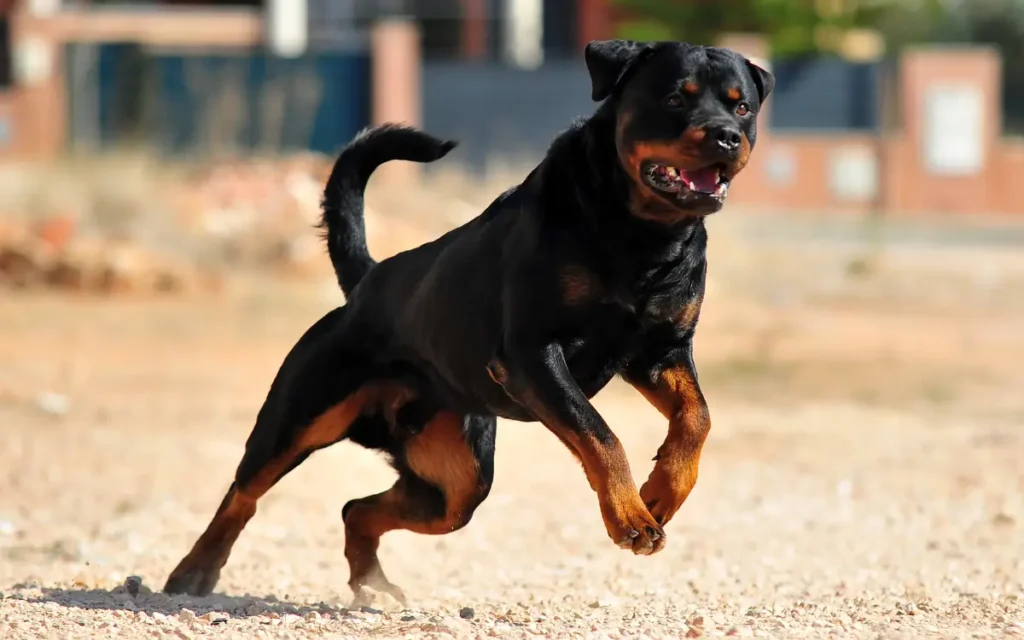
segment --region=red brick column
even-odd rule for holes
[[[374,125],[390,122],[421,126],[421,53],[419,29],[413,19],[399,18],[387,18],[376,23],[371,29],[372,103],[372,121]],[[419,164],[403,162],[393,162],[382,167],[381,174],[387,179],[394,177],[409,181],[419,176]]]
[[[487,21],[487,5],[486,0],[461,0],[462,12],[462,25],[460,49],[462,58],[469,60],[479,60],[486,57],[488,36]]]
[[[900,57],[902,137],[892,140],[887,208],[900,211],[917,212],[984,213],[1006,209],[999,200],[1012,192],[1015,198],[1019,192],[1005,184],[993,184],[992,176],[998,174],[1001,145],[1001,56],[997,50],[987,47],[951,48],[910,49]],[[972,117],[966,110],[962,116],[972,118],[973,122],[951,123],[947,125],[964,131],[950,131],[949,138],[956,141],[966,132],[980,131],[980,165],[975,173],[969,171],[946,173],[930,169],[927,162],[928,132],[926,118],[932,102],[952,94],[955,102],[963,99],[957,92],[970,91],[979,99],[980,111]]]
[[[613,37],[613,27],[612,12],[609,0],[559,0],[563,1],[577,1],[577,48],[580,55],[587,43],[593,40],[601,40]]]

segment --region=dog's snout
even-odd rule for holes
[[[734,153],[740,148],[741,142],[741,133],[737,127],[730,125],[721,125],[713,128],[711,132],[712,141],[723,151],[730,153]]]

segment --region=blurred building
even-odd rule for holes
[[[84,150],[127,144],[144,144],[169,153],[260,149],[269,152],[307,148],[330,153],[379,113],[419,122],[421,106],[420,90],[403,85],[416,84],[419,73],[411,70],[374,74],[372,63],[391,69],[405,55],[411,64],[442,65],[463,62],[526,70],[578,56],[585,41],[611,35],[609,0],[0,0],[0,155],[51,155],[69,148]],[[418,35],[411,52],[409,38],[392,29],[374,54],[373,25],[382,17],[405,16]]]
[[[407,121],[463,143],[444,166],[460,163],[469,171],[487,172],[498,165],[535,163],[557,133],[594,108],[580,52],[587,41],[614,36],[618,16],[606,0],[0,0],[0,157],[54,156],[68,150],[88,152],[133,144],[172,155],[274,154],[307,150],[333,153],[363,126],[379,121]],[[1014,177],[1024,170],[1024,144],[1004,135],[1002,61],[999,52],[988,48],[916,49],[885,58],[876,36],[855,32],[843,45],[846,56],[772,60],[758,35],[725,35],[725,43],[771,67],[778,81],[760,125],[758,150],[733,195],[733,201],[765,209],[876,211],[1024,212],[1024,186]]]

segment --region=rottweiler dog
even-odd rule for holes
[[[389,124],[364,131],[340,153],[324,190],[321,227],[346,304],[329,312],[309,329],[286,356],[258,415],[234,480],[210,524],[166,582],[165,592],[210,594],[237,538],[266,491],[315,451],[346,439],[388,455],[400,477],[387,491],[347,502],[342,511],[352,590],[366,585],[404,600],[401,590],[387,579],[376,556],[382,534],[399,529],[438,536],[464,527],[491,489],[494,467],[496,418],[542,422],[580,462],[597,499],[608,535],[616,545],[640,555],[657,553],[666,543],[664,528],[693,489],[710,420],[693,361],[692,341],[705,289],[706,216],[722,209],[731,183],[747,164],[756,140],[756,117],[775,82],[772,75],[733,51],[679,42],[592,41],[584,50],[597,112],[557,136],[542,162],[518,185],[503,193],[475,219],[433,241],[377,263],[367,250],[363,214],[363,191],[374,169],[392,159],[432,163],[456,146],[412,128]],[[622,444],[590,401],[617,374],[637,389],[669,422],[649,479],[637,490]]]

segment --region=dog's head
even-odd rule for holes
[[[592,82],[592,96],[595,101],[611,100],[616,119],[615,136],[618,159],[632,181],[632,211],[636,216],[666,222],[713,213],[722,208],[732,179],[745,167],[756,139],[756,116],[775,83],[772,75],[732,50],[673,42],[642,43],[624,40],[593,41],[585,48],[585,58]]]

